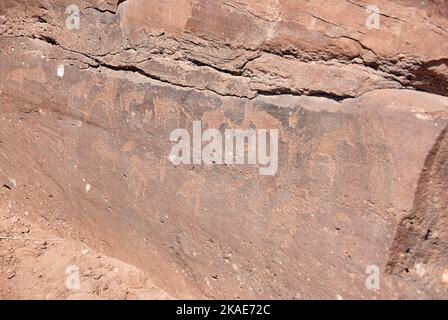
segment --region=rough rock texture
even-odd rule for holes
[[[0,299],[67,299],[71,300],[90,299],[165,299],[171,298],[166,292],[154,286],[146,276],[144,272],[134,267],[100,254],[78,242],[60,238],[41,230],[24,219],[13,215],[9,210],[2,210],[0,220],[1,239],[2,243],[0,254]]]
[[[270,298],[303,299],[448,298],[447,195],[448,55],[448,14],[446,1],[375,1],[381,13],[379,30],[365,27],[367,1],[343,0],[246,0],[240,1],[176,0],[31,0],[25,1],[5,0],[0,3],[0,168],[1,204],[19,218],[28,213],[27,219],[62,238],[76,240],[142,269],[155,287],[173,298]],[[201,120],[204,128],[279,129],[280,136],[278,173],[273,176],[260,176],[257,167],[244,165],[193,165],[173,166],[167,158],[173,144],[168,138],[175,128],[191,128],[194,120]],[[381,267],[381,287],[373,291],[366,286],[366,267],[374,265]],[[66,8],[73,3],[80,7],[80,29],[68,30]],[[10,245],[7,239],[0,239],[0,249]]]

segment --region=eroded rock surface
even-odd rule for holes
[[[264,1],[108,0],[100,1],[7,0],[0,3],[0,181],[3,205],[15,215],[30,214],[27,218],[63,238],[76,240],[142,269],[160,291],[173,298],[267,298],[302,299],[447,298],[446,217],[446,129],[448,117],[448,25],[446,5],[443,1],[375,1],[381,13],[379,30],[366,27],[369,3],[362,1],[324,0],[308,1],[276,0]],[[169,135],[177,128],[190,129],[199,119],[206,128],[277,129],[279,133],[278,169],[275,175],[263,176],[256,165],[173,165],[168,158],[173,145]],[[74,4],[80,9],[80,28],[67,28],[67,7]],[[368,266],[379,266],[381,283],[375,290],[366,285]]]

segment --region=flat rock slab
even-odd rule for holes
[[[226,5],[205,1],[128,1],[82,2],[82,27],[77,31],[65,30],[64,19],[65,2],[36,2],[23,9],[15,0],[0,4],[4,24],[0,28],[0,173],[1,197],[17,215],[29,213],[29,218],[64,237],[82,241],[100,251],[133,264],[148,273],[155,285],[174,298],[373,299],[394,299],[447,297],[443,274],[447,264],[444,231],[436,237],[441,241],[430,250],[418,240],[425,229],[444,230],[445,220],[438,216],[446,210],[443,188],[430,187],[430,194],[440,200],[436,210],[415,204],[430,202],[421,181],[427,174],[428,159],[436,156],[427,184],[439,186],[447,177],[437,169],[444,168],[443,143],[448,119],[447,76],[442,70],[447,58],[447,19],[437,14],[436,25],[420,14],[425,10],[381,0],[378,5],[389,13],[384,16],[386,27],[374,36],[364,30],[365,8],[353,1],[331,1],[333,8],[322,0],[297,6],[294,1],[229,1]],[[278,165],[273,175],[260,175],[263,165],[187,164],[175,165],[168,159],[174,144],[169,137],[178,128],[192,132],[195,121],[201,121],[203,132],[207,129],[275,130],[279,132]],[[368,287],[370,271],[378,269],[381,281],[379,288]],[[421,222],[410,228],[404,224],[410,216]],[[342,11],[351,9],[352,19],[343,19]],[[433,219],[420,221],[430,209]],[[394,42],[388,43],[382,36],[391,36]],[[428,256],[420,261],[420,251]]]

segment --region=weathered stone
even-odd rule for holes
[[[15,212],[28,212],[34,220],[64,237],[84,241],[94,248],[140,267],[164,295],[179,298],[268,298],[299,299],[446,298],[446,187],[445,129],[448,124],[447,30],[448,21],[437,5],[419,9],[409,1],[376,1],[382,13],[380,30],[366,28],[366,3],[359,1],[232,1],[223,2],[171,0],[79,1],[81,25],[79,31],[65,28],[65,9],[72,1],[37,0],[25,2],[10,0],[0,3],[0,185],[5,185],[0,202]],[[169,135],[177,128],[191,129],[194,121],[201,121],[203,128],[279,130],[279,161],[276,175],[260,176],[258,165],[173,165],[168,158],[173,145]],[[381,287],[373,291],[366,286],[368,266],[380,267]]]

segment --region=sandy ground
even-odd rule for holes
[[[171,298],[167,293],[151,284],[145,273],[133,266],[103,255],[81,243],[59,238],[42,230],[37,226],[2,209],[0,213],[0,299],[167,299]]]

